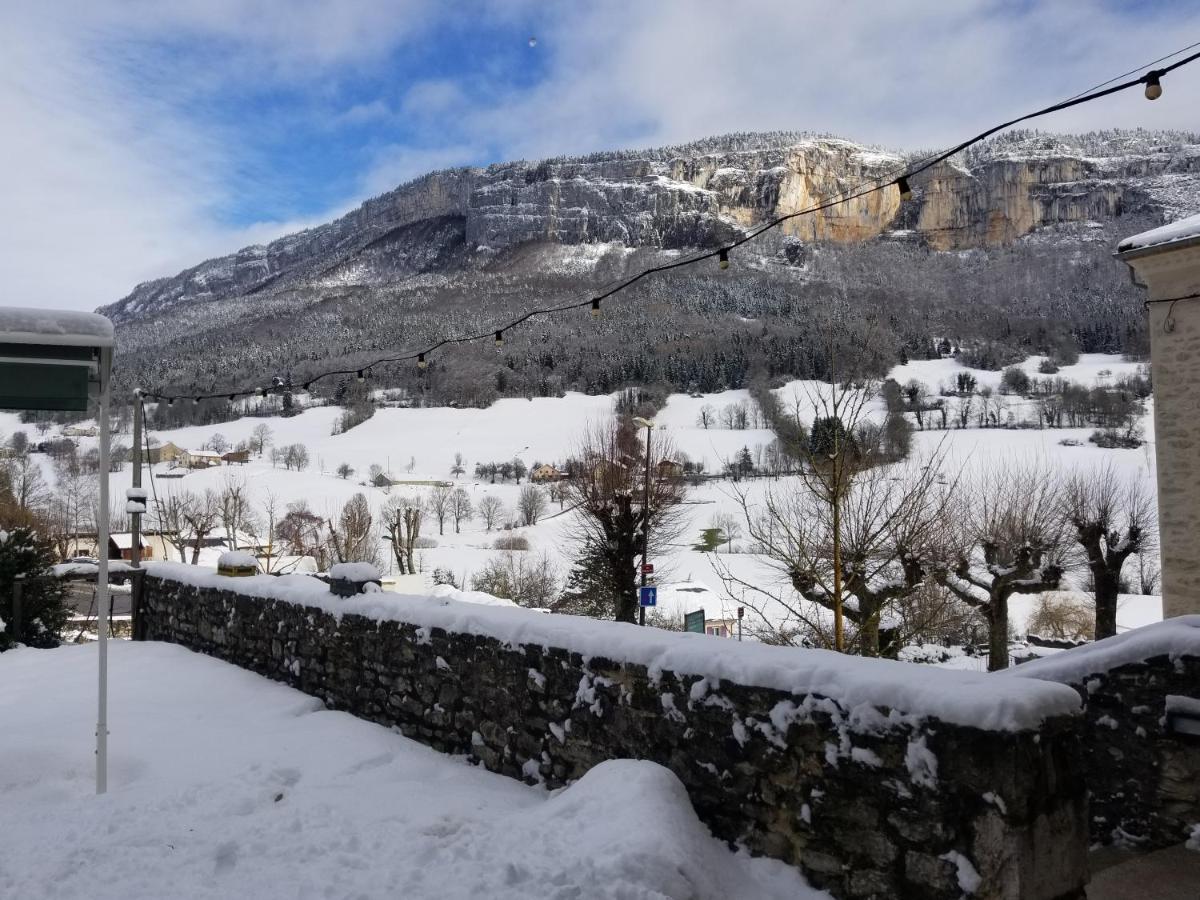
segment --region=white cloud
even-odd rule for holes
[[[1178,4],[1128,6],[1092,0],[1064,0],[1016,5],[998,0],[922,0],[883,4],[726,0],[611,0],[598,4],[506,3],[435,4],[430,0],[129,0],[114,3],[10,1],[0,6],[0,114],[7,127],[0,149],[0,273],[9,303],[85,308],[118,299],[139,280],[167,275],[209,256],[324,220],[324,215],[231,229],[220,222],[242,178],[272,166],[235,135],[216,133],[196,111],[242,84],[269,84],[307,91],[325,105],[330,127],[404,123],[409,136],[366,152],[352,189],[331,214],[426,171],[483,159],[530,158],[599,149],[672,143],[732,130],[817,130],[909,150],[946,146],[997,121],[1064,97],[1172,49],[1200,31],[1200,9]],[[527,26],[539,37],[536,49],[505,50],[468,75],[440,75],[346,107],[331,89],[338,77],[385,64],[389,54],[442,28],[483,28],[498,22]],[[1033,127],[1063,131],[1128,126],[1200,128],[1200,62],[1167,78],[1163,99],[1149,104],[1137,91],[1046,118]],[[187,49],[203,41],[212,65],[191,66],[188,54],[140,54],[144,42],[165,40]]]

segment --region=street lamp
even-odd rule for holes
[[[653,421],[642,417],[634,417],[632,420],[635,425],[646,428],[646,446],[644,484],[642,515],[642,553],[640,586],[644,588],[647,584],[648,544],[649,522],[650,515],[649,510],[651,467],[651,436],[655,425]],[[645,606],[641,605],[639,596],[639,624],[645,626]]]

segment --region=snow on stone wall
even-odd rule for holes
[[[339,601],[323,584],[299,576],[228,579],[187,566],[156,563],[147,574],[142,615],[148,638],[176,642],[290,684],[337,708],[388,726],[441,751],[464,754],[492,771],[555,788],[570,783],[606,759],[647,758],[670,768],[683,782],[700,817],[718,837],[801,867],[809,881],[839,897],[958,898],[964,863],[980,878],[976,898],[1047,898],[1071,895],[1085,882],[1087,828],[1074,691],[1052,684],[928,670],[958,702],[936,701],[932,681],[907,692],[884,689],[905,667],[823,653],[752,646],[625,625],[424,598],[372,594]],[[985,700],[984,684],[1007,713],[966,724],[937,716]],[[879,696],[904,702],[902,707],[871,699],[876,678]]]
[[[1170,717],[1200,700],[1200,615],[1174,618],[1015,667],[996,677],[1014,680],[1050,680],[1074,687],[1084,703],[1083,738],[1085,777],[1091,796],[1091,830],[1093,842],[1127,844],[1145,849],[1171,846],[1187,840],[1193,825],[1200,820],[1200,737],[1177,733]]]

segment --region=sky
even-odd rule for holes
[[[122,298],[140,281],[170,275],[208,258],[329,220],[415,176],[440,168],[621,148],[658,146],[731,131],[810,130],[903,150],[939,149],[1023,112],[1049,104],[1200,40],[1200,3],[1087,0],[843,0],[590,0],[70,0],[2,0],[0,12],[0,275],[5,305],[87,309]],[[1164,96],[1151,104],[1137,90],[1041,120],[1046,131],[1131,127],[1200,129],[1200,61],[1164,80]]]

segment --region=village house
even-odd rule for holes
[[[145,461],[150,464],[179,462],[187,452],[170,441],[164,443],[150,446],[144,453]]]
[[[220,456],[225,465],[234,464],[244,465],[250,461],[251,453],[248,449],[228,451]]]
[[[684,473],[683,465],[677,461],[672,459],[664,459],[659,461],[657,468],[658,477],[661,479],[675,479],[683,477]]]
[[[562,478],[562,474],[553,464],[540,464],[531,471],[529,478],[530,481],[536,483],[545,483],[558,481]]]
[[[183,462],[188,468],[197,469],[216,467],[222,464],[222,455],[214,451],[204,450],[185,450]]]
[[[132,560],[133,538],[131,532],[110,533],[108,542],[109,550],[108,555],[110,559]],[[143,535],[139,535],[140,559],[145,560],[155,559],[154,545]]]

